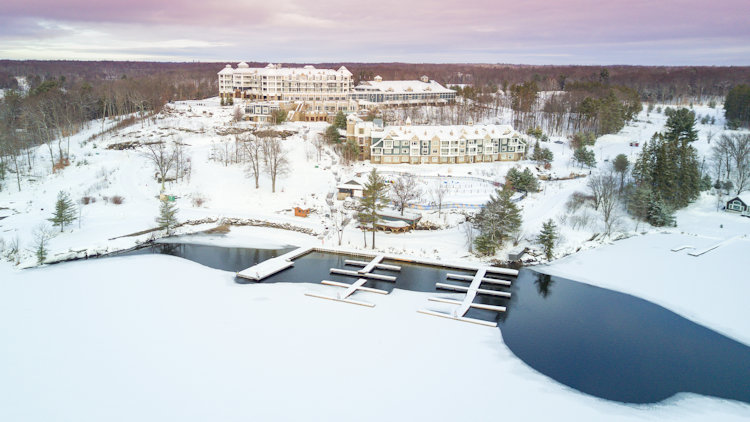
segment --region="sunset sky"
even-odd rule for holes
[[[750,0],[662,0],[658,1],[576,0],[379,0],[375,1],[303,0],[243,0],[237,1],[195,0],[134,0],[115,2],[88,0],[3,0],[0,15],[0,59],[156,60],[161,61],[267,61],[302,62],[347,61],[459,62],[561,64],[750,65]]]

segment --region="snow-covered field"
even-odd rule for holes
[[[282,128],[296,133],[285,140],[292,171],[278,180],[275,194],[264,174],[257,189],[243,166],[208,160],[217,145],[235,139],[224,132],[233,126],[230,108],[219,108],[217,99],[177,103],[155,119],[87,140],[114,121],[98,122],[70,139],[71,166],[52,175],[46,146],[35,150],[35,175],[22,181],[20,193],[11,174],[0,194],[0,246],[18,242],[20,252],[0,265],[0,339],[7,339],[0,350],[0,420],[241,420],[484,419],[499,415],[533,420],[548,417],[585,420],[617,419],[730,420],[750,417],[750,406],[687,394],[654,406],[628,406],[592,398],[557,384],[527,367],[506,348],[498,331],[424,317],[415,312],[425,300],[423,294],[399,291],[371,300],[379,305],[371,311],[305,299],[303,291],[324,288],[316,285],[236,285],[232,275],[166,256],[144,256],[71,263],[21,271],[14,267],[35,266],[33,231],[50,216],[58,191],[67,191],[75,201],[89,195],[97,202],[80,206],[80,220],[50,240],[50,259],[129,248],[152,237],[154,233],[121,237],[155,227],[160,186],[147,159],[137,150],[107,150],[106,145],[128,141],[179,140],[186,144],[193,168],[189,180],[167,184],[167,193],[176,195],[180,221],[223,217],[260,220],[309,230],[313,235],[269,228],[232,227],[230,234],[201,238],[202,242],[231,246],[276,248],[287,245],[338,246],[325,198],[339,184],[372,169],[368,162],[344,166],[328,151],[319,160],[311,139],[326,126],[319,123],[289,123]],[[678,227],[659,230],[634,222],[622,213],[615,236],[604,237],[598,216],[592,212],[590,224],[575,229],[562,222],[557,257],[578,252],[544,267],[543,271],[641,296],[744,343],[750,345],[748,286],[743,258],[750,252],[750,219],[716,210],[716,197],[708,194],[677,214]],[[481,260],[468,252],[463,226],[464,211],[425,212],[422,218],[445,229],[377,235],[377,250],[441,260]],[[586,178],[542,183],[542,190],[522,200],[524,238],[519,246],[530,246],[544,221],[566,215],[565,202],[574,191],[586,191]],[[664,126],[665,115],[646,111],[620,133],[599,138],[594,149],[601,169],[620,152],[634,160],[639,149],[628,144],[645,140]],[[426,191],[436,183],[432,176],[478,177],[499,182],[513,166],[535,168],[531,162],[441,166],[377,165],[378,170],[419,174]],[[453,185],[449,201],[481,203],[493,192],[481,181]],[[709,151],[708,134],[723,131],[722,110],[696,105],[696,114],[715,116],[715,125],[699,125],[700,140],[694,144],[703,155]],[[583,171],[569,163],[572,153],[566,144],[548,143],[555,155],[552,171],[557,177]],[[342,249],[363,248],[363,234],[352,223],[344,229]],[[697,258],[686,253],[740,236]],[[294,205],[314,209],[309,219],[293,216]],[[182,234],[212,228],[215,223],[178,228]],[[120,206],[104,199],[117,195],[125,198]],[[504,260],[510,244],[495,257]],[[192,202],[199,197],[206,199],[200,207]],[[419,201],[432,202],[427,191]],[[670,252],[681,245],[695,248]]]
[[[683,393],[660,404],[645,406],[626,405],[587,396],[555,382],[529,368],[505,346],[499,330],[435,318],[416,313],[426,300],[426,294],[397,290],[386,296],[361,293],[378,306],[372,309],[312,299],[302,293],[330,289],[323,285],[303,284],[241,285],[233,283],[234,274],[211,269],[174,257],[151,255],[66,263],[17,273],[5,266],[0,267],[0,371],[0,421],[120,421],[373,420],[494,420],[499,417],[526,420],[556,419],[561,420],[744,420],[750,416],[750,405]]]

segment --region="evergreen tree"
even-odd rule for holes
[[[707,191],[711,189],[712,185],[711,179],[709,175],[705,174],[701,180],[701,184],[700,189],[702,191]]]
[[[584,147],[578,147],[574,152],[573,159],[578,163],[580,167],[586,166],[590,168],[596,166],[595,152]]]
[[[43,264],[47,257],[48,251],[47,244],[52,235],[50,228],[44,223],[43,223],[36,227],[33,233],[34,237],[35,253],[37,260],[37,264]]]
[[[372,230],[372,249],[375,249],[375,238],[376,224],[379,220],[378,213],[383,208],[388,200],[387,194],[388,188],[384,180],[377,174],[376,169],[373,168],[368,177],[363,189],[363,196],[360,200],[357,210],[357,218],[361,227],[365,230],[368,225],[371,232]]]
[[[533,192],[537,192],[539,188],[538,180],[528,168],[521,172],[515,167],[510,169],[506,175],[506,183],[507,189],[511,189],[519,191]]]
[[[156,221],[160,228],[167,230],[167,234],[172,234],[172,228],[177,224],[177,220],[176,215],[178,211],[175,202],[164,200],[160,202],[159,214],[155,221]]]
[[[646,221],[648,216],[649,208],[653,193],[649,185],[641,185],[632,190],[629,196],[628,205],[628,212],[638,221]]]
[[[347,124],[347,120],[346,117],[342,111],[339,111],[335,117],[333,125],[337,128],[342,129],[346,129]]]
[[[66,224],[72,223],[75,219],[76,214],[74,205],[68,194],[66,192],[60,191],[58,194],[53,217],[48,220],[53,223],[54,226],[60,226],[60,231],[62,232]]]
[[[695,113],[685,108],[680,108],[680,109],[673,111],[667,119],[665,135],[666,139],[675,140],[685,144],[696,141],[698,138],[698,133],[695,127]]]
[[[544,251],[547,260],[551,260],[553,256],[553,252],[554,248],[556,242],[559,237],[556,226],[553,220],[549,219],[548,221],[544,223],[541,231],[537,237],[537,241],[542,247]]]
[[[743,84],[732,87],[727,94],[724,105],[725,112],[725,116],[729,126],[737,127],[741,125],[747,126],[750,125],[750,85],[745,85]]]
[[[541,165],[545,165],[553,161],[554,156],[551,150],[547,148],[540,146],[538,142],[537,142],[532,153],[532,160],[536,162]]]
[[[670,209],[682,208],[697,198],[701,188],[701,178],[696,149],[690,144],[698,137],[695,128],[695,114],[691,111],[683,108],[678,110],[669,109],[667,113],[669,117],[663,134],[659,133],[654,134],[650,143],[646,143],[633,168],[633,176],[637,186],[649,186],[653,192]]]
[[[329,144],[336,144],[341,143],[340,136],[338,129],[335,125],[332,125],[328,126],[325,132],[324,137]]]
[[[622,192],[624,185],[624,178],[630,166],[630,162],[625,154],[620,154],[615,157],[613,163],[613,167],[614,171],[620,175],[620,192]]]
[[[475,240],[475,244],[477,251],[485,255],[493,255],[498,247],[501,247],[504,242],[511,238],[512,235],[520,229],[521,225],[521,216],[520,211],[514,202],[511,201],[512,191],[508,190],[498,190],[491,198],[485,206],[476,216],[474,220],[475,227],[479,230],[480,234]]]
[[[652,194],[651,202],[649,204],[647,214],[647,221],[652,225],[656,227],[673,226],[675,222],[674,216],[671,208],[667,205],[659,198]]]

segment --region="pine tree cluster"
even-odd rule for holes
[[[668,208],[678,209],[686,206],[697,198],[701,190],[702,182],[696,150],[691,144],[697,139],[697,132],[695,128],[695,114],[687,108],[670,111],[664,133],[655,133],[651,141],[644,144],[643,150],[633,167],[633,177],[638,188],[648,187],[655,201],[660,199]]]
[[[490,200],[480,212],[476,216],[473,223],[480,233],[475,240],[476,251],[484,255],[494,255],[495,251],[500,247],[516,233],[521,228],[521,217],[520,210],[511,199],[513,191],[507,190],[498,190],[497,195],[492,195]]]
[[[516,167],[510,169],[506,175],[506,185],[509,189],[513,189],[518,191],[535,192],[539,191],[539,184],[537,179],[531,171],[527,168],[520,172]]]

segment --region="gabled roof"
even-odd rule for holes
[[[744,192],[729,199],[727,202],[728,203],[734,200],[735,199],[740,199],[746,206],[750,206],[750,192]]]

